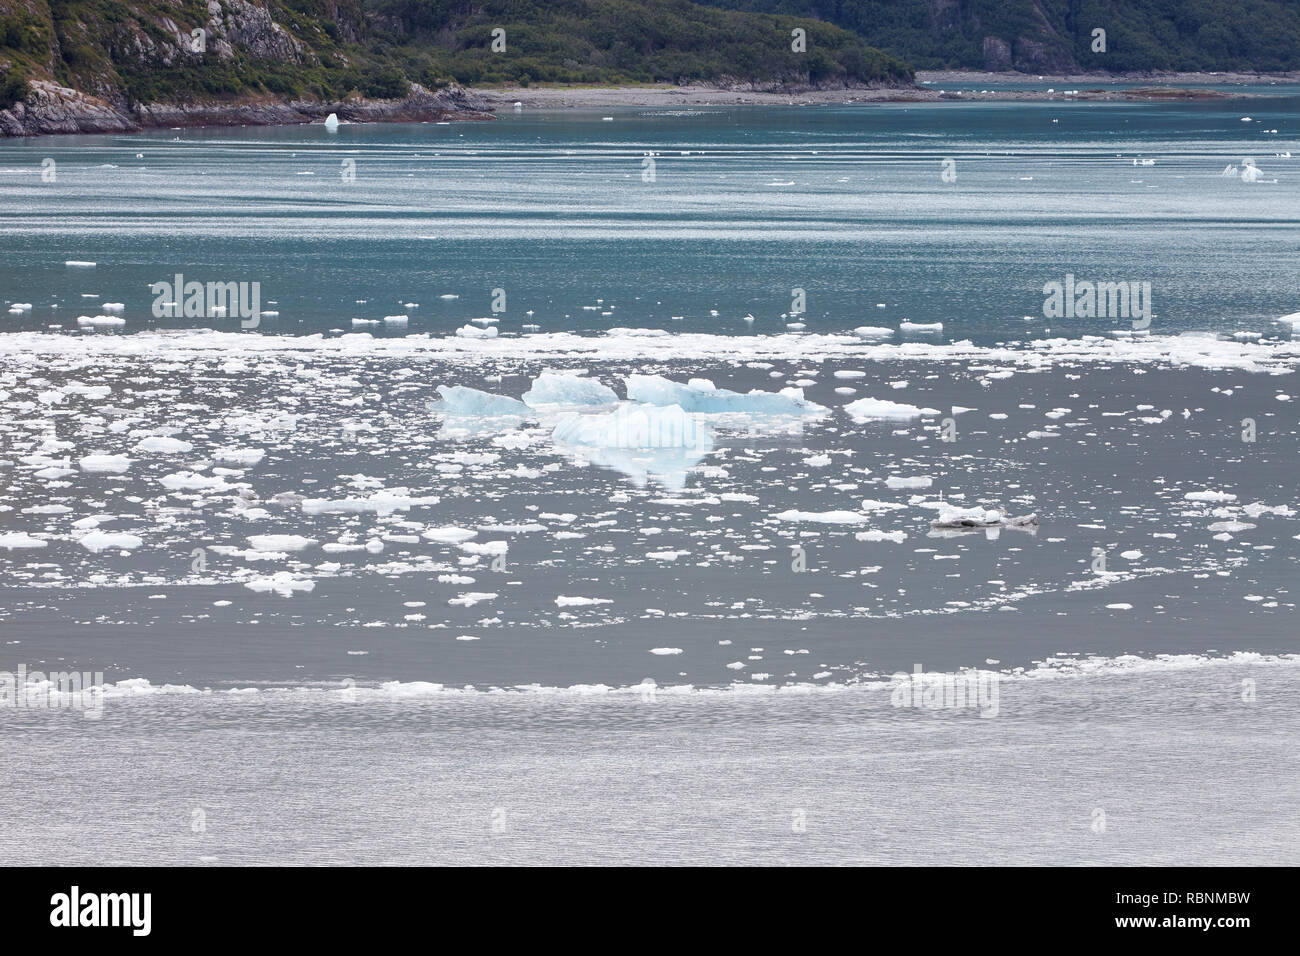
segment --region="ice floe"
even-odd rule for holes
[[[843,409],[854,419],[861,422],[873,420],[903,420],[939,414],[938,409],[922,408],[915,405],[865,397],[846,404]]]
[[[109,549],[122,550],[130,550],[140,547],[143,542],[141,538],[129,533],[117,533],[95,530],[84,535],[78,539],[78,543],[83,547],[93,552],[101,552]]]
[[[319,543],[316,539],[298,535],[282,534],[261,535],[249,536],[248,541],[252,550],[266,552],[285,552],[300,551]]]
[[[619,403],[618,395],[612,389],[598,381],[579,374],[547,371],[539,375],[522,397],[523,403],[533,408],[548,406],[599,406]]]
[[[1029,529],[1038,526],[1037,515],[1031,514],[1009,518],[999,510],[980,507],[959,507],[940,502],[937,517],[931,521],[931,527],[937,529],[960,530],[973,530],[1000,527]]]
[[[183,440],[165,436],[151,435],[142,439],[134,446],[133,450],[143,453],[156,453],[160,454],[175,453],[186,453],[193,450],[193,444]]]
[[[441,399],[434,409],[450,415],[477,416],[525,416],[531,414],[529,407],[519,400],[486,392],[466,386],[452,386],[440,385],[437,390]]]
[[[268,576],[258,576],[244,582],[245,587],[258,593],[273,593],[287,598],[292,596],[296,592],[311,592],[315,587],[315,580],[287,571],[280,571]]]
[[[801,511],[792,509],[776,513],[773,517],[781,521],[818,523],[823,524],[861,524],[866,523],[870,520],[867,515],[856,512],[844,510],[834,510],[822,512]]]
[[[1081,362],[1116,362],[1255,371],[1290,371],[1300,364],[1300,341],[1238,341],[1207,335],[1148,336],[1123,341],[1097,335],[1033,340],[1022,345],[976,346],[969,342],[869,343],[853,334],[732,336],[697,333],[670,335],[638,335],[628,331],[598,336],[562,332],[473,342],[457,336],[412,335],[377,340],[368,334],[274,336],[200,330],[182,332],[143,332],[132,335],[79,339],[57,332],[12,332],[0,334],[0,354],[27,353],[84,358],[88,355],[150,356],[154,361],[185,360],[199,354],[277,355],[291,361],[294,357],[464,355],[481,358],[594,357],[609,361],[688,359],[753,361],[766,358],[793,361],[841,357],[857,361],[974,361],[1005,364],[1028,371]]]
[[[769,415],[822,415],[828,410],[805,399],[801,388],[787,388],[775,393],[756,389],[743,393],[717,388],[709,379],[693,378],[684,385],[658,375],[633,374],[626,377],[628,400],[659,406],[677,406],[687,412],[711,414],[730,413]]]
[[[86,472],[107,473],[119,474],[128,471],[132,463],[132,459],[123,454],[92,454],[79,459],[78,463],[81,469]]]

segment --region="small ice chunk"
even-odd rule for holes
[[[869,520],[866,515],[856,512],[844,510],[834,510],[823,512],[814,512],[791,509],[773,515],[777,520],[805,522],[828,524],[858,524],[865,523]]]
[[[1185,500],[1200,502],[1224,502],[1235,501],[1237,496],[1234,494],[1212,490],[1204,490],[1206,491],[1189,492],[1184,495]]]
[[[315,582],[309,578],[302,577],[288,571],[281,571],[269,576],[260,576],[245,582],[245,587],[256,592],[263,593],[272,592],[287,598],[292,596],[295,591],[310,592],[315,588]]]
[[[298,535],[282,534],[253,535],[247,538],[252,550],[262,552],[284,552],[301,551],[318,543],[316,539],[306,537]]]
[[[130,550],[140,547],[143,543],[141,538],[132,534],[119,532],[117,533],[95,530],[81,537],[78,542],[82,547],[96,553],[109,549]]]
[[[213,453],[216,460],[228,463],[242,465],[254,465],[261,461],[265,454],[265,450],[253,448],[222,448]]]
[[[425,539],[437,542],[457,545],[476,537],[478,531],[453,526],[449,527],[429,528],[423,531],[422,535]]]
[[[159,483],[169,490],[224,490],[229,487],[223,478],[216,476],[207,476],[189,471],[183,471],[167,475],[159,479]]]
[[[78,464],[84,472],[109,473],[123,473],[127,471],[132,463],[132,459],[123,454],[112,455],[108,454],[93,454],[80,458]]]
[[[921,476],[907,477],[891,476],[885,480],[886,486],[892,489],[925,488],[931,487],[933,480],[930,476]]]
[[[183,440],[165,436],[147,436],[137,443],[132,450],[145,453],[184,453],[192,451],[193,447],[192,443]]]
[[[481,339],[496,338],[499,334],[498,329],[493,325],[482,328],[470,324],[458,328],[455,332],[456,337]]]
[[[859,422],[882,419],[895,419],[902,420],[920,417],[924,415],[940,414],[936,409],[922,408],[914,405],[864,397],[844,406],[845,411],[854,419]]]
[[[866,531],[856,532],[854,536],[856,540],[862,541],[873,542],[889,541],[895,543],[901,543],[906,540],[907,534],[902,531],[896,531],[888,532],[875,529],[871,529]]]

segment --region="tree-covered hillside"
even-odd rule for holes
[[[853,30],[869,43],[907,61],[919,69],[955,68],[1039,71],[1283,71],[1300,69],[1300,4],[1292,0],[700,0],[723,8],[814,16]],[[1105,30],[1105,52],[1093,51],[1095,29]]]
[[[375,0],[376,22],[388,26],[387,42],[404,45],[411,55],[428,58],[431,69],[467,84],[534,81],[580,83],[709,81],[733,80],[820,85],[910,80],[911,72],[905,64],[870,48],[847,31],[807,19],[750,15],[708,8],[683,0],[494,0],[473,4],[448,0]],[[793,51],[791,32],[795,28],[806,30],[806,50]],[[498,44],[504,51],[493,50],[493,31],[499,29]]]
[[[826,86],[905,82],[913,76],[907,64],[875,50],[850,31],[817,21],[726,10],[675,0],[309,0],[0,0],[0,110],[26,97],[28,80],[45,80],[117,103],[189,102],[238,97],[341,99],[357,93],[370,98],[401,98],[412,81],[434,89],[453,81],[463,84],[552,82],[604,84],[700,81]],[[795,51],[791,32],[797,28],[806,32],[806,49]]]

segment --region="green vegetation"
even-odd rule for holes
[[[725,80],[809,82],[815,84],[894,82],[911,79],[911,71],[904,63],[870,48],[846,31],[819,22],[791,17],[756,16],[708,8],[683,0],[496,0],[473,5],[443,0],[375,0],[381,22],[396,22],[428,59],[425,69],[467,84],[544,83],[641,83]],[[798,26],[807,32],[807,52],[793,52],[790,32]],[[493,52],[494,29],[504,29],[505,52]]]
[[[6,109],[25,99],[29,92],[29,87],[25,78],[19,73],[12,71],[0,72],[0,109]]]
[[[0,68],[25,77],[46,76],[66,86],[110,95],[130,104],[203,101],[264,96],[336,100],[357,94],[372,98],[400,98],[412,80],[435,89],[454,81],[466,85],[550,83],[609,84],[702,81],[843,85],[910,81],[912,74],[906,63],[873,49],[848,30],[813,20],[728,11],[679,0],[264,0],[273,20],[298,42],[298,52],[269,28],[241,31],[240,44],[218,55],[219,35],[210,37],[205,51],[190,50],[188,31],[207,24],[206,0],[0,0]],[[793,51],[791,33],[797,26],[806,32],[806,51]]]
[[[1291,0],[946,0],[700,0],[725,9],[815,16],[853,31],[869,43],[923,69],[956,68],[983,69],[991,65],[983,45],[985,37],[997,37],[1010,46],[1012,62],[1021,69],[1070,68],[1119,72],[1167,70],[1186,71],[1283,71],[1300,69],[1300,5]],[[1096,27],[1106,30],[1106,53],[1092,52],[1092,32]]]
[[[1300,4],[1290,0],[701,0],[291,0],[260,0],[285,34],[241,13],[239,41],[231,47],[218,32],[199,52],[189,46],[189,30],[208,26],[207,0],[0,0],[0,109],[27,96],[30,79],[43,78],[130,104],[268,97],[338,100],[353,96],[400,98],[412,80],[435,89],[454,81],[465,85],[744,82],[829,86],[908,82],[912,63],[921,68],[1016,68],[1024,70],[1300,70]],[[1093,29],[1106,30],[1107,52],[1092,52]],[[791,30],[806,30],[806,51],[791,49]]]

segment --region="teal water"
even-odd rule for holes
[[[0,303],[31,302],[30,313],[0,315],[6,329],[72,328],[103,301],[124,303],[125,330],[202,326],[237,329],[235,320],[154,319],[149,284],[181,272],[188,280],[261,282],[264,333],[295,334],[351,328],[351,320],[409,313],[407,329],[373,334],[443,333],[492,311],[494,290],[505,290],[500,330],[593,331],[622,325],[735,335],[781,331],[796,288],[805,290],[809,332],[942,321],[945,339],[983,342],[1106,332],[1116,324],[1103,319],[1054,322],[1043,319],[1043,284],[1065,277],[1152,282],[1156,333],[1193,329],[1276,333],[1275,316],[1295,311],[1300,225],[1300,176],[1285,151],[1300,155],[1295,93],[1250,99],[1170,104],[999,103],[505,113],[491,123],[344,126],[157,131],[138,135],[46,138],[0,143]],[[1219,175],[1250,156],[1264,173],[1252,184]],[[643,181],[645,153],[654,153],[654,181]],[[56,182],[40,179],[45,159],[55,162]],[[95,270],[65,268],[68,259],[96,261]],[[943,180],[944,160],[954,161],[955,181]]]
[[[6,585],[0,620],[37,662],[82,659],[123,678],[202,683],[360,679],[507,685],[852,681],[909,668],[1034,667],[1055,655],[1278,653],[1294,650],[1296,344],[1277,316],[1295,311],[1300,179],[1294,171],[1296,96],[1175,104],[1018,103],[512,113],[490,123],[183,131],[9,142],[0,146],[0,311],[1,568]],[[488,422],[438,408],[439,386],[464,386],[519,400],[546,368],[581,371],[629,399],[628,375],[703,378],[734,391],[797,389],[820,410],[775,422],[758,413],[694,416],[700,446],[646,450],[613,433],[579,446],[560,438],[565,409]],[[1125,320],[1043,317],[1043,284],[1064,278],[1150,282],[1156,315],[1148,337],[1109,337]],[[260,283],[263,318],[244,332],[237,317],[153,318],[149,284],[179,273],[192,280]],[[1039,533],[935,533],[930,520],[949,504],[1039,515]],[[355,503],[381,492],[413,505],[309,510],[300,499]],[[450,334],[491,314],[495,289],[504,300],[492,340]],[[849,403],[865,399],[911,407],[897,418],[854,415]],[[121,327],[78,330],[105,302],[122,303]],[[806,295],[805,334],[786,334],[794,289]],[[1254,183],[1220,175],[1247,156],[1263,171]],[[863,325],[887,329],[882,345],[840,334]],[[668,331],[659,337],[595,334],[618,327]],[[249,548],[263,535],[289,535],[297,544]],[[902,331],[902,321],[943,324],[940,332]],[[450,526],[476,536],[467,546],[442,534]],[[611,404],[583,412],[608,423]]]
[[[1297,311],[1298,178],[1294,94],[1258,99],[1186,104],[1009,104],[511,113],[487,124],[177,131],[0,142],[0,677],[83,670],[105,685],[98,710],[0,705],[6,753],[0,830],[22,862],[142,863],[1280,863],[1296,859],[1295,713],[1300,502],[1295,474],[1300,346],[1276,317]],[[816,414],[691,414],[691,447],[648,448],[596,426],[632,408],[630,377],[650,374],[745,392],[799,389]],[[465,386],[520,400],[547,368],[583,373],[613,390],[606,404],[578,410],[598,438],[572,443],[573,409],[528,409],[511,418],[454,413],[437,404],[439,386]],[[1149,336],[1107,337],[1115,319],[1044,319],[1042,286],[1065,276],[1151,283],[1156,315]],[[233,318],[154,319],[149,285],[180,272],[191,280],[260,283],[266,316],[250,331]],[[918,670],[998,689],[996,709],[899,703],[893,693]],[[962,532],[931,527],[951,505],[1037,515],[1038,526]],[[495,340],[448,334],[490,314],[494,289],[506,295]],[[853,413],[862,399],[915,406],[891,419]],[[785,334],[795,287],[806,291],[805,334]],[[77,328],[108,303],[122,303],[121,327]],[[1256,183],[1219,175],[1248,156],[1263,170]],[[834,334],[866,325],[892,330],[884,342]],[[902,320],[944,323],[940,333],[901,332]],[[405,313],[406,326],[352,325]],[[621,326],[674,334],[594,334]]]

